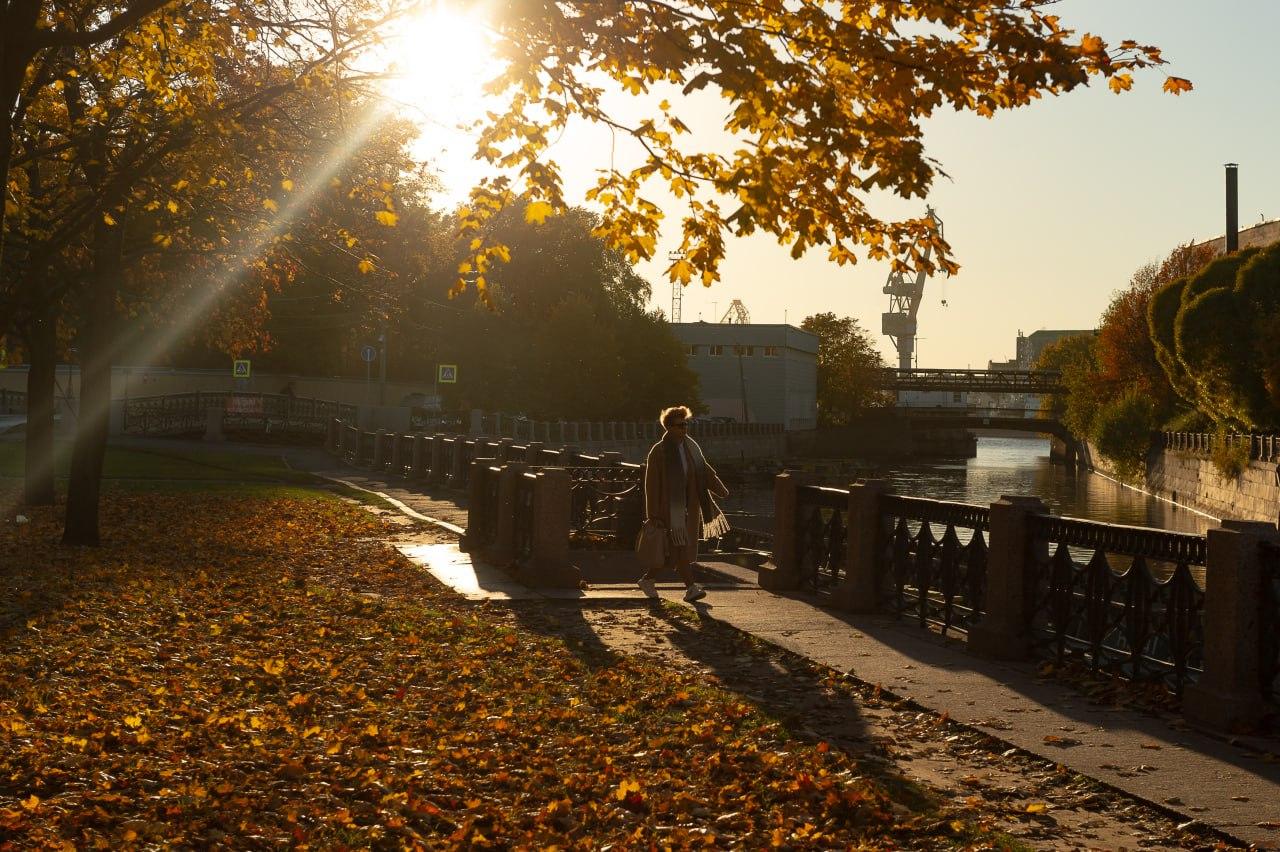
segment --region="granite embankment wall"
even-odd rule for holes
[[[1223,476],[1206,456],[1181,450],[1161,449],[1149,453],[1144,483],[1139,484],[1148,492],[1163,499],[1204,512],[1216,518],[1276,523],[1280,516],[1280,467],[1274,462],[1253,460],[1235,479]],[[1111,477],[1117,478],[1095,447],[1089,447],[1095,470]]]

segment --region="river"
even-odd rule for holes
[[[1203,534],[1216,520],[1183,507],[1179,507],[1095,474],[1077,473],[1049,461],[1049,440],[1029,437],[979,437],[974,459],[938,460],[918,464],[894,463],[860,465],[856,477],[885,479],[896,494],[987,505],[1005,495],[1039,496],[1054,514],[1112,523]],[[765,531],[771,528],[772,490],[766,486],[738,487],[724,503],[725,512],[740,526]],[[852,477],[827,484],[844,484]]]

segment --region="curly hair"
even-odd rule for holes
[[[681,415],[685,419],[692,417],[692,411],[687,406],[681,405],[664,408],[660,414],[659,423],[666,430],[669,426],[670,420],[677,415]]]

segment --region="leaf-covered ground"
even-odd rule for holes
[[[860,765],[841,748],[793,735],[742,697],[709,684],[698,673],[624,656],[521,624],[509,611],[465,605],[381,542],[388,527],[374,515],[336,500],[215,494],[115,493],[106,498],[103,527],[108,544],[96,552],[61,548],[55,510],[30,512],[31,522],[0,527],[0,848],[157,846],[462,847],[679,847],[780,846],[797,848],[990,846],[1001,842],[925,791]]]

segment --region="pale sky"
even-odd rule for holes
[[[1058,11],[1066,25],[1116,41],[1129,37],[1162,47],[1169,73],[1193,80],[1195,90],[1177,97],[1161,92],[1162,70],[1137,73],[1133,92],[1115,96],[1103,83],[990,119],[941,113],[926,125],[925,146],[952,177],[936,183],[929,202],[937,210],[962,271],[957,277],[930,279],[919,314],[918,364],[922,367],[985,367],[988,360],[1013,358],[1015,334],[1043,328],[1092,328],[1111,297],[1141,264],[1161,258],[1178,243],[1220,236],[1224,229],[1223,163],[1240,163],[1240,227],[1280,216],[1280,121],[1277,116],[1280,70],[1273,39],[1280,30],[1280,0],[1063,0]],[[887,265],[863,260],[854,268],[834,266],[820,249],[798,262],[767,236],[730,242],[720,282],[707,289],[694,284],[684,290],[683,319],[717,321],[733,299],[742,299],[755,322],[792,322],[822,310],[856,317],[874,336],[889,363],[897,363],[890,341],[879,333]],[[609,136],[587,131],[558,145],[571,191],[589,183],[594,169],[607,164]],[[465,146],[454,140],[444,161],[450,186],[463,185],[475,172],[457,160]],[[640,269],[654,285],[653,306],[670,307],[670,287],[660,273],[662,264]],[[888,216],[924,211],[898,204],[872,209]],[[705,119],[713,124],[724,111],[719,100],[709,100]],[[659,259],[677,244],[673,237],[659,246]]]

